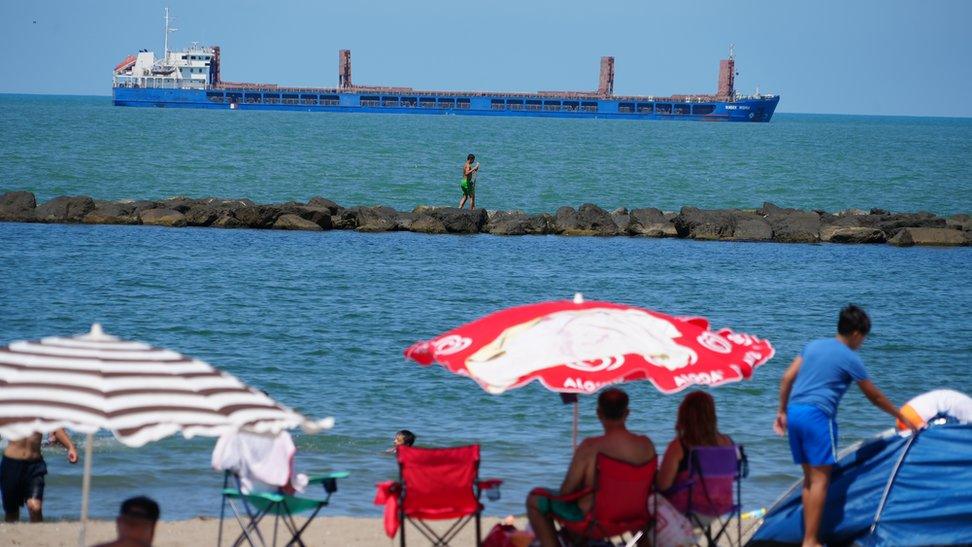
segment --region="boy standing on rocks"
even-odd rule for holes
[[[840,311],[836,338],[818,339],[808,343],[783,375],[780,390],[780,405],[773,429],[780,435],[788,435],[793,461],[803,467],[804,477],[802,493],[804,524],[803,547],[821,545],[818,534],[826,499],[832,467],[837,461],[837,429],[836,416],[838,404],[852,381],[856,381],[858,386],[872,404],[905,423],[914,431],[914,427],[871,381],[856,350],[862,345],[871,328],[870,319],[864,310],[854,305],[848,305]]]
[[[470,210],[475,209],[475,191],[476,179],[479,167],[479,163],[475,161],[475,155],[469,154],[463,168],[463,176],[460,185],[463,195],[458,206],[462,210],[468,198],[470,200]]]

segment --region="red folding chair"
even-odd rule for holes
[[[545,489],[535,489],[531,493],[562,501],[573,501],[593,493],[593,505],[584,519],[575,521],[563,520],[554,515],[560,526],[582,542],[602,540],[628,534],[647,533],[654,523],[654,517],[649,511],[649,498],[655,495],[654,482],[657,469],[657,457],[642,465],[635,465],[598,453],[596,463],[595,480],[592,488],[565,495],[555,495]]]
[[[405,546],[405,535],[406,521],[411,522],[434,546],[446,546],[471,519],[475,521],[477,547],[481,540],[481,523],[480,518],[483,507],[479,500],[482,491],[494,489],[497,494],[501,480],[495,479],[480,481],[478,475],[480,456],[479,444],[450,448],[423,448],[399,446],[396,454],[400,471],[399,507],[400,535],[400,546]],[[426,522],[431,520],[455,520],[441,535]],[[491,494],[490,499],[498,499],[498,495]]]

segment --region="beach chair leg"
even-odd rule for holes
[[[265,547],[266,543],[259,529],[259,522],[262,518],[263,513],[253,514],[249,509],[249,505],[244,502],[248,519],[245,523],[239,511],[231,500],[229,504],[239,525],[240,525],[242,532],[233,543],[233,547],[238,547],[245,541],[251,545],[251,547],[257,547],[249,532],[254,531],[259,541],[259,545]]]
[[[475,527],[476,539],[475,541],[476,547],[481,547],[481,515],[478,511],[475,516]]]
[[[217,547],[222,547],[223,526],[224,522],[226,502],[226,497],[224,494],[222,497],[220,516],[220,521],[218,530],[218,534]]]
[[[295,520],[292,514],[288,510],[285,517],[285,523],[291,531],[292,537],[287,545],[297,544],[301,547],[306,547],[301,537],[303,533],[324,506],[324,504],[320,504],[314,511],[305,521],[303,525],[298,528]]]

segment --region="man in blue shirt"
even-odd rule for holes
[[[780,435],[789,435],[789,442],[794,462],[802,466],[804,474],[802,495],[804,518],[804,547],[821,545],[817,536],[826,499],[832,467],[836,462],[837,444],[837,429],[836,418],[838,403],[853,380],[872,404],[915,429],[912,425],[871,381],[856,350],[862,345],[871,328],[870,320],[865,311],[852,304],[841,310],[838,322],[838,333],[835,338],[815,340],[807,344],[783,375],[780,391],[780,406],[774,425],[775,431]]]

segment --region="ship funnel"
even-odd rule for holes
[[[597,94],[603,96],[609,96],[613,95],[614,77],[614,58],[610,56],[605,56],[601,58],[600,67],[600,74]]]
[[[339,50],[339,68],[338,72],[340,88],[349,88],[353,87],[352,81],[351,62],[351,51],[348,49]]]

